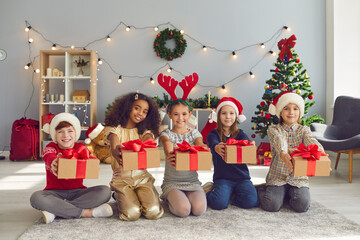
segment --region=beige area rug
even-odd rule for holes
[[[19,240],[63,239],[150,239],[154,240],[165,239],[175,240],[180,239],[202,239],[206,240],[219,239],[254,239],[258,240],[275,239],[347,239],[351,240],[360,239],[360,226],[332,210],[328,209],[317,202],[313,202],[310,209],[307,213],[296,213],[285,206],[280,212],[274,213],[266,212],[258,208],[246,210],[231,206],[227,209],[219,211],[208,209],[204,215],[199,217],[191,216],[184,218],[178,218],[173,215],[166,209],[164,216],[158,220],[149,220],[142,218],[133,222],[128,222],[122,221],[117,218],[118,214],[116,210],[112,218],[73,219],[69,220],[61,219],[56,219],[53,223],[46,225],[41,219],[23,233]],[[115,209],[115,202],[111,202],[112,207]]]

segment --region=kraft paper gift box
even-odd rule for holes
[[[100,163],[99,159],[75,159],[59,158],[58,167],[58,179],[97,179],[99,175],[99,167]]]
[[[302,142],[292,155],[291,153],[293,165],[294,168],[293,173],[294,176],[330,176],[330,168],[331,162],[327,155],[321,151],[318,151],[318,146],[314,144],[310,144],[306,147]]]
[[[143,142],[139,138],[138,140],[130,141],[121,144],[125,147],[121,149],[123,164],[123,170],[135,170],[160,167],[160,151],[156,146],[156,142],[150,139]]]
[[[228,139],[226,144],[225,147],[225,162],[229,164],[257,164],[256,147],[253,143],[252,141],[244,140],[242,140]],[[246,144],[244,145],[241,144]]]
[[[204,148],[206,147],[200,146],[191,146],[185,141],[182,142],[184,143],[178,144],[179,148],[175,149],[175,162],[176,167],[175,167],[177,171],[190,171],[207,170],[211,170],[212,164],[212,155],[209,149]]]

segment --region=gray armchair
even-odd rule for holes
[[[349,182],[352,183],[352,176],[353,154],[360,153],[360,98],[356,98],[345,96],[339,96],[335,101],[333,119],[332,125],[328,125],[316,123],[312,123],[310,126],[314,137],[322,144],[325,150],[329,150],[337,153],[337,156],[335,165],[335,169],[337,169],[338,164],[341,153],[349,154]]]

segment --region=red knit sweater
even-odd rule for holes
[[[51,142],[44,148],[43,153],[43,161],[45,162],[46,176],[46,186],[44,190],[66,190],[80,188],[86,188],[83,184],[83,179],[59,179],[52,173],[51,169],[51,165],[52,161],[56,159],[58,154],[61,153],[64,155],[67,155],[63,153],[72,149],[63,149],[59,148],[59,146],[53,142]],[[73,149],[74,151],[78,151],[81,146],[83,146],[83,143],[75,143]],[[96,158],[91,155],[90,158]]]

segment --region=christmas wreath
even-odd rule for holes
[[[157,34],[156,38],[154,42],[154,49],[158,56],[169,61],[182,56],[185,51],[187,44],[185,39],[184,39],[182,34],[178,31],[179,30],[166,28],[164,30]],[[171,39],[175,39],[176,47],[172,50],[166,47],[165,45],[166,41]]]

